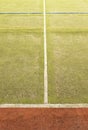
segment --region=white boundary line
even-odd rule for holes
[[[47,65],[47,46],[46,33],[46,0],[43,0],[43,4],[44,8],[43,12],[44,18],[44,103],[47,104],[48,102],[48,78]]]
[[[88,108],[88,104],[0,104],[0,108]]]

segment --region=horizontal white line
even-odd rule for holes
[[[42,15],[44,13],[42,12],[0,12],[0,15],[6,14],[11,15],[9,14],[13,15],[11,14],[16,15],[21,15],[22,14],[23,15],[30,14],[28,15],[32,14],[37,15],[35,14]],[[44,12],[47,14],[88,14],[88,12],[77,12],[73,11],[75,12]]]
[[[0,108],[88,108],[88,104],[84,103],[86,104],[0,104]]]

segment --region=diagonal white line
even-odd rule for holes
[[[43,12],[44,18],[44,103],[47,104],[48,102],[48,78],[47,65],[47,45],[46,32],[46,0],[43,0],[43,4],[44,8]]]

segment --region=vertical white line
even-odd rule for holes
[[[47,46],[46,33],[46,0],[43,0],[43,4],[44,10],[43,9],[44,19],[44,103],[47,104],[48,104],[48,78],[47,65]]]

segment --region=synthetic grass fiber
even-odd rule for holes
[[[88,33],[76,33],[78,32],[71,33],[48,33],[48,55],[48,65],[49,83],[49,103],[88,103],[88,63]]]
[[[43,103],[43,43],[43,38],[42,33],[37,33],[19,32],[15,31],[13,32],[0,32],[0,103]]]

